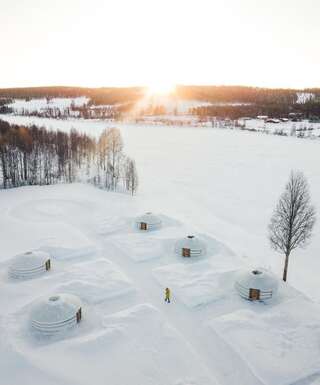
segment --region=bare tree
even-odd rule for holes
[[[119,165],[122,153],[123,145],[123,141],[121,135],[120,130],[116,128],[109,128],[106,132],[108,147],[108,164],[112,177],[112,188],[115,192],[119,178]]]
[[[135,193],[138,187],[138,176],[136,167],[135,162],[134,160],[128,157],[127,157],[125,165],[126,169],[125,172],[126,186],[126,190],[131,192],[132,196]]]
[[[283,193],[280,198],[272,217],[269,226],[269,237],[271,245],[276,251],[281,252],[285,254],[285,262],[283,274],[283,280],[287,281],[287,273],[290,253],[296,248],[304,246],[311,236],[313,227],[315,223],[316,217],[315,209],[311,204],[310,195],[307,180],[303,173],[298,171],[292,171],[288,182]]]
[[[28,127],[13,125],[0,120],[0,188],[12,188],[27,185],[39,185],[63,182],[71,183],[77,180],[86,180],[108,190],[118,191],[119,183],[123,181],[124,190],[133,194],[137,190],[138,180],[136,167],[133,160],[128,158],[123,152],[123,142],[120,131],[114,127],[104,131],[98,141],[86,135],[73,130],[69,134],[59,131],[52,131],[35,125]]]

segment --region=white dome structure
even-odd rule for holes
[[[9,275],[13,278],[18,279],[23,279],[32,278],[41,274],[42,274],[51,269],[51,265],[50,256],[46,252],[40,251],[34,251],[28,252],[18,255],[14,257],[8,271]]]
[[[241,297],[252,301],[257,300],[264,301],[269,300],[275,296],[278,290],[279,283],[278,279],[274,274],[267,270],[260,268],[248,272],[242,273],[238,278],[235,284],[236,289]]]
[[[81,321],[82,317],[82,304],[80,299],[76,296],[69,294],[59,294],[40,300],[34,307],[31,312],[31,324],[33,328],[40,332],[47,334],[55,333],[61,331],[71,328]]]
[[[188,235],[188,236],[177,241],[175,247],[175,252],[179,255],[184,257],[201,256],[205,254],[206,250],[205,243],[198,238],[193,235]]]
[[[138,229],[144,231],[145,231],[155,230],[161,227],[162,222],[160,218],[156,215],[150,212],[148,212],[143,215],[136,218],[135,222]]]

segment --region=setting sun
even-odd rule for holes
[[[167,95],[174,92],[175,90],[176,85],[172,83],[159,81],[160,82],[154,82],[148,85],[147,90],[149,91],[147,91],[149,95]]]

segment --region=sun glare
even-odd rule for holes
[[[147,90],[148,88],[148,94],[153,95],[166,95],[174,92],[175,90],[175,84],[167,82],[163,82],[159,81],[160,82],[155,82],[148,85]]]

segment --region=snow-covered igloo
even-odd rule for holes
[[[135,222],[138,229],[143,231],[154,230],[155,230],[161,227],[162,222],[160,218],[156,215],[150,212],[148,212],[136,218]]]
[[[279,282],[278,278],[271,272],[263,268],[259,268],[249,272],[245,272],[238,276],[235,285],[236,289],[241,297],[252,301],[257,300],[264,301],[269,300],[275,296],[278,290]]]
[[[33,328],[40,332],[48,334],[54,333],[68,329],[74,326],[82,320],[82,305],[81,301],[77,296],[69,294],[58,294],[56,295],[41,299],[33,308],[31,312],[31,324]]]
[[[175,245],[175,252],[179,255],[183,256],[184,257],[201,256],[205,254],[206,250],[206,248],[204,242],[197,237],[193,235],[188,235],[188,236],[177,241]]]
[[[49,254],[43,251],[32,251],[21,254],[14,257],[8,270],[9,276],[17,279],[21,279],[32,278],[45,272],[51,270],[51,262]]]

